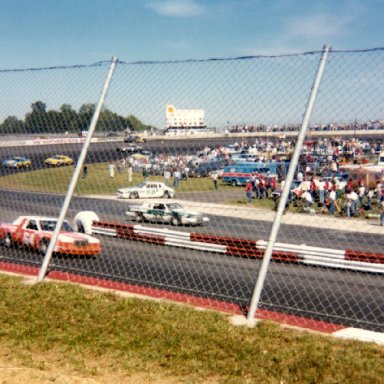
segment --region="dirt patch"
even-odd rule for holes
[[[35,384],[108,384],[112,383],[117,384],[176,384],[184,381],[168,377],[166,378],[145,372],[129,375],[117,372],[105,372],[87,377],[74,372],[69,367],[67,371],[61,368],[51,367],[47,369],[32,368],[24,366],[17,362],[12,362],[6,359],[0,358],[0,384],[18,384],[22,383]]]

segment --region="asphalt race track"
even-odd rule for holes
[[[94,259],[54,257],[49,268],[62,271],[169,290],[246,306],[249,302],[260,266],[260,261],[191,250],[166,247],[110,237],[101,237],[103,244],[102,255]],[[271,264],[261,302],[261,308],[307,317],[314,319],[381,332],[384,330],[384,297],[376,294],[384,289],[383,277],[379,275],[296,265],[275,262]],[[1,191],[0,197],[3,202],[8,201],[7,205],[2,205],[1,221],[11,220],[17,216],[25,213],[57,216],[64,196],[46,195],[30,194]],[[95,210],[103,219],[125,221],[124,210],[125,202],[75,197],[68,212],[68,217],[72,217],[81,210]],[[313,245],[324,245],[330,235],[327,230],[290,226],[282,226],[281,231],[281,241],[292,240],[293,234],[300,229],[300,241]],[[266,222],[252,222],[252,228],[248,220],[234,219],[230,235],[239,234],[245,238],[266,238],[270,224]],[[40,266],[41,256],[35,253],[18,249],[7,250],[1,246],[0,255],[2,260],[29,265]],[[357,247],[360,243],[355,233],[336,233],[330,240],[340,248],[349,243]],[[198,228],[198,231],[226,235],[229,229],[223,229],[222,216],[213,216],[208,226]],[[365,242],[369,241],[369,234],[364,234]],[[177,230],[191,231],[191,228],[181,228]]]
[[[103,250],[99,257],[92,259],[54,257],[50,265],[52,269],[179,292],[245,306],[249,304],[260,267],[260,261],[186,249],[173,248],[102,236]],[[270,266],[261,301],[261,308],[379,332],[384,332],[384,278],[380,275],[274,262]],[[331,230],[292,225],[282,225],[277,241],[341,249],[348,248],[361,251],[380,252],[384,249],[384,239],[376,235]],[[58,216],[65,197],[61,196],[0,190],[1,211],[0,221],[10,221],[22,214],[32,214]],[[239,237],[247,239],[268,240],[271,223],[264,221],[250,221],[237,218],[229,219],[222,216],[212,216],[209,224],[194,230],[218,235]],[[32,170],[44,167],[43,160],[53,154],[64,153],[77,160],[82,144],[67,144],[62,146],[48,145],[29,147],[0,147],[0,159],[18,155],[25,155],[32,159]],[[103,220],[125,221],[124,209],[127,202],[74,197],[68,212],[69,219],[82,210],[94,210]],[[206,145],[216,145],[222,141],[209,141],[197,139],[185,141],[155,141],[142,144],[143,148],[158,153],[179,154],[194,152]],[[90,163],[118,159],[120,153],[115,149],[126,144],[115,142],[90,145],[86,161]],[[41,263],[41,255],[21,249],[8,250],[0,246],[0,260],[38,267]],[[28,172],[31,170],[11,170],[0,167],[0,176],[15,172]],[[190,232],[190,228],[177,228]]]

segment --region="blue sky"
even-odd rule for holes
[[[383,47],[384,26],[383,19],[384,4],[382,0],[226,0],[0,0],[1,21],[0,26],[0,69],[38,67],[57,65],[88,64],[116,56],[121,60],[129,61],[146,60],[161,60],[202,59],[214,57],[233,57],[246,55],[296,53],[321,49],[325,42],[338,50]]]
[[[110,60],[114,56],[126,64],[118,66],[106,102],[106,107],[124,116],[133,114],[147,124],[164,127],[166,103],[173,103],[178,109],[205,109],[208,125],[222,128],[228,124],[287,124],[300,122],[318,65],[320,55],[300,55],[304,52],[321,50],[325,43],[333,48],[326,71],[313,121],[347,121],[383,118],[384,104],[382,93],[384,86],[384,51],[345,53],[339,51],[383,47],[384,30],[384,0],[129,0],[0,0],[0,87],[0,122],[8,116],[24,117],[30,110],[31,103],[40,100],[46,103],[48,109],[58,109],[64,103],[71,104],[76,110],[85,103],[96,103],[109,66],[35,71],[6,71],[10,69],[43,68],[81,64],[86,65]],[[244,60],[189,62],[188,59],[230,58],[256,55],[279,56]],[[139,61],[152,61],[152,65],[132,64]],[[178,63],[163,63],[172,60]],[[283,56],[292,53],[299,55]]]

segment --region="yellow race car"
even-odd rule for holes
[[[56,155],[50,158],[47,158],[44,162],[46,165],[53,166],[72,165],[74,163],[73,159],[65,155]]]

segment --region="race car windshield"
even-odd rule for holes
[[[54,231],[55,227],[56,227],[57,221],[53,220],[45,220],[40,222],[43,231]],[[61,230],[67,232],[73,232],[73,229],[68,222],[64,221],[62,226]]]

